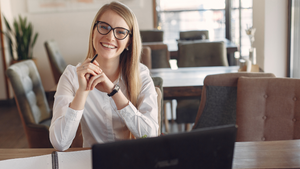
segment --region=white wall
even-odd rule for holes
[[[52,39],[56,40],[59,46],[63,56],[67,63],[75,65],[83,60],[86,56],[88,44],[89,30],[97,10],[83,11],[74,11],[50,13],[29,13],[27,9],[27,1],[21,0],[1,0],[1,9],[5,16],[9,16],[10,21],[13,17],[17,17],[20,13],[21,16],[26,16],[28,20],[34,25],[34,31],[38,32],[39,36],[34,47],[33,56],[38,59],[38,68],[45,90],[49,90],[55,86],[54,80],[44,46],[44,42],[47,40]],[[140,29],[153,29],[153,23],[152,0],[128,0],[123,2],[130,7],[137,17]],[[0,68],[0,100],[6,100],[5,90],[5,86],[3,74],[2,62]]]
[[[288,49],[287,45],[288,39],[288,1],[282,0],[253,0],[253,26],[258,30],[256,30],[254,46],[257,48],[257,61],[259,66],[266,72],[274,73],[278,77],[287,77],[287,51]]]

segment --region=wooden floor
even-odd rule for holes
[[[28,145],[24,129],[23,128],[20,117],[19,116],[17,108],[15,104],[7,104],[9,105],[4,105],[0,106],[0,148],[28,148]],[[176,124],[176,122],[169,121],[169,126],[170,132],[168,133],[173,133],[182,132],[184,131],[184,127],[185,126]],[[171,108],[170,109],[170,104],[167,104],[167,112],[169,119],[172,119],[171,118],[170,112]],[[173,113],[175,117],[175,115],[174,110],[175,112],[176,100],[174,105],[173,103]],[[165,128],[163,125],[162,129],[164,134],[165,133]],[[51,106],[52,106],[51,101],[50,99],[49,104]]]

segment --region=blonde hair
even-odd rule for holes
[[[125,50],[121,53],[120,58],[120,69],[122,73],[123,78],[125,81],[127,88],[127,92],[128,98],[132,103],[133,105],[137,106],[137,98],[141,88],[139,72],[139,67],[140,57],[142,45],[141,41],[139,28],[138,23],[136,17],[132,11],[128,7],[123,4],[119,2],[112,2],[105,5],[101,7],[101,8],[96,15],[94,19],[90,30],[89,43],[88,53],[86,58],[92,58],[96,52],[93,46],[93,32],[95,28],[95,24],[102,14],[108,10],[112,10],[123,18],[129,27],[130,32],[131,30],[131,35],[128,35],[130,39],[129,41],[130,45],[128,47],[129,50]]]

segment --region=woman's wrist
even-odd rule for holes
[[[78,89],[73,100],[69,106],[71,108],[75,110],[80,110],[84,109],[84,106],[89,93],[89,91],[85,90],[87,91],[82,91]]]

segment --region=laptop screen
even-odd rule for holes
[[[192,130],[193,131],[182,133],[170,134],[157,137],[132,140],[119,141],[101,144],[96,144],[92,146],[92,159],[93,169],[129,169],[154,169],[161,168],[163,169],[206,168],[204,169],[213,168],[231,169],[234,150],[234,145],[236,137],[236,131],[237,129],[235,125],[226,125],[217,127]]]

